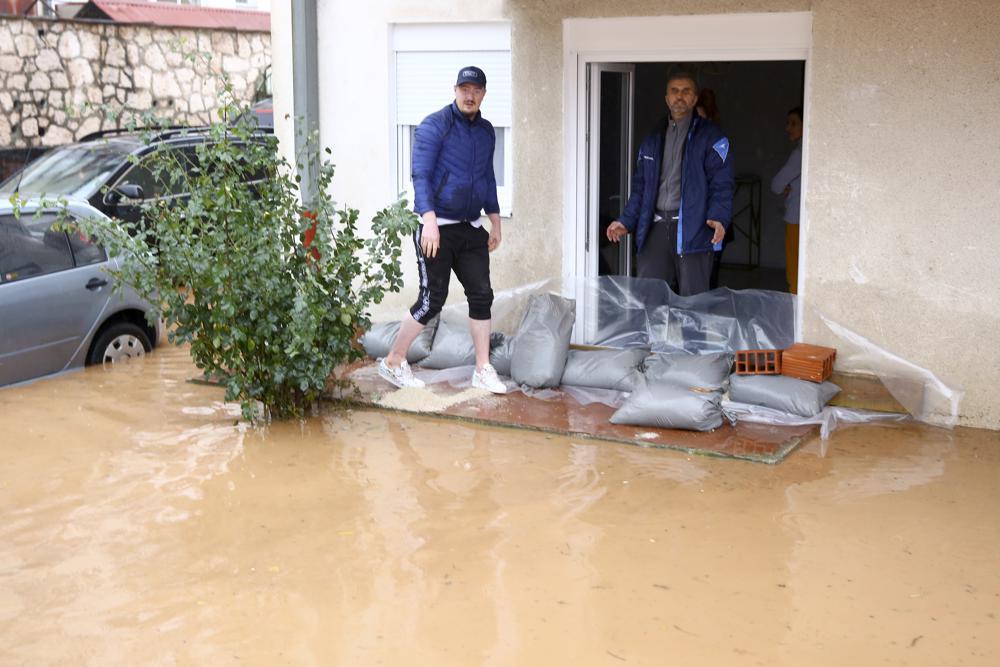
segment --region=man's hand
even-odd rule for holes
[[[622,237],[628,234],[628,229],[619,221],[615,219],[608,227],[606,233],[607,237],[611,242],[618,243]]]
[[[714,229],[714,233],[711,242],[713,245],[721,242],[725,237],[726,231],[724,226],[721,222],[714,220],[706,220],[706,224]]]
[[[491,224],[491,228],[489,233],[488,248],[489,252],[492,252],[498,248],[502,241],[501,222],[499,215],[495,214],[487,214]]]
[[[428,211],[422,215],[423,227],[420,236],[420,243],[421,249],[424,255],[429,258],[436,257],[440,244],[440,233],[438,225],[436,221],[436,214],[432,211]]]

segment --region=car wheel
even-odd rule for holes
[[[88,364],[113,364],[133,358],[141,357],[152,349],[149,337],[139,326],[128,322],[118,322],[108,327],[96,340],[92,346],[88,358]]]

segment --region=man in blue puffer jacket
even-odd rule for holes
[[[416,129],[412,157],[412,178],[415,194],[415,210],[422,220],[414,235],[420,283],[418,298],[403,321],[390,353],[379,362],[379,374],[397,387],[421,387],[424,383],[413,375],[406,361],[407,350],[424,326],[440,311],[446,300],[452,270],[463,285],[468,302],[470,331],[475,349],[476,363],[471,386],[505,394],[506,388],[489,361],[492,295],[488,255],[500,245],[501,224],[493,162],[496,138],[494,128],[479,112],[486,90],[486,76],[480,68],[471,66],[460,69],[456,82],[454,102],[425,118]],[[484,210],[490,221],[490,232],[483,229],[480,219]]]
[[[668,80],[666,98],[669,113],[660,126],[642,142],[632,182],[629,199],[621,219],[611,223],[606,232],[610,241],[617,242],[630,231],[636,235],[638,277],[665,279],[678,294],[688,296],[709,290],[714,251],[721,250],[721,244],[731,220],[734,179],[728,139],[716,125],[694,113],[698,95],[698,87],[693,75],[686,72],[674,72]]]

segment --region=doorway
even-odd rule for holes
[[[803,166],[809,163],[809,101],[812,18],[811,11],[673,16],[639,16],[604,18],[568,18],[563,20],[564,120],[562,275],[570,278],[598,275],[600,212],[595,206],[594,180],[599,173],[598,164],[590,159],[593,146],[588,137],[591,90],[592,65],[621,64],[638,67],[643,64],[796,61],[803,67],[802,84],[806,131],[803,141]],[[799,298],[805,298],[802,277],[808,273],[808,259],[800,243],[799,262]],[[801,239],[808,235],[808,218],[803,205],[800,218]],[[808,188],[808,169],[804,167],[801,180],[803,202]],[[796,332],[801,331],[802,308],[796,310]],[[633,117],[632,137],[642,131]],[[639,112],[639,100],[633,99],[634,111]],[[633,78],[634,91],[638,96],[639,88]],[[629,155],[628,164],[634,162],[634,155]],[[662,99],[662,89],[655,93]]]
[[[713,285],[737,289],[754,288],[787,291],[785,240],[786,197],[771,192],[771,178],[782,168],[794,146],[783,131],[788,110],[802,106],[805,66],[802,60],[782,61],[752,61],[679,63],[659,62],[617,63],[592,63],[587,66],[588,207],[585,223],[589,275],[635,275],[635,245],[631,235],[617,244],[606,240],[607,226],[622,215],[627,201],[636,148],[662,121],[665,114],[664,91],[671,71],[681,68],[695,73],[702,91],[710,91],[717,105],[715,121],[729,137],[736,183],[731,227],[717,262]]]

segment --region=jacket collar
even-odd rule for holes
[[[703,121],[701,117],[696,111],[692,111],[688,132],[694,132]],[[661,135],[665,135],[670,119],[669,113],[663,117],[658,126],[658,131]]]
[[[467,122],[471,125],[476,123],[480,120],[482,116],[481,111],[477,111],[476,115],[471,121],[462,113],[458,107],[456,102],[452,100],[451,107],[452,113],[456,115],[459,120],[463,120]]]

